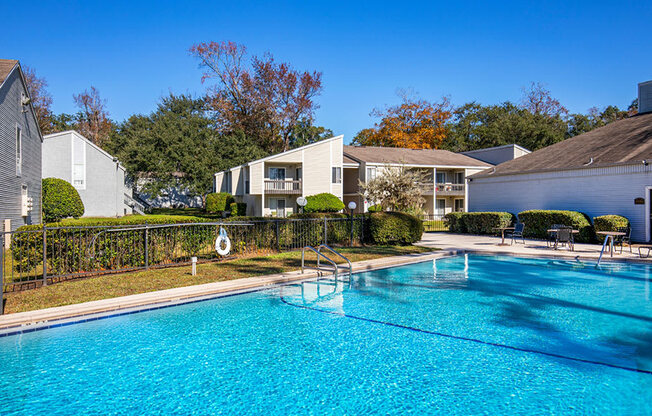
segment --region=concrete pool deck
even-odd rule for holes
[[[564,246],[556,250],[547,246],[546,240],[538,240],[526,239],[524,244],[520,241],[509,246],[510,240],[505,240],[508,245],[500,245],[502,237],[444,233],[424,233],[422,240],[415,245],[426,247],[438,248],[444,251],[460,251],[493,254],[503,254],[524,256],[574,258],[578,255],[580,259],[597,261],[603,245],[593,244],[576,243],[572,252]],[[633,253],[629,252],[629,247],[625,245],[620,255],[618,246],[612,258],[606,250],[601,261],[623,261],[652,262],[652,257],[645,259],[640,259],[636,243],[633,248]]]
[[[231,280],[163,290],[88,302],[0,316],[0,335],[10,332],[22,332],[26,330],[52,326],[60,322],[84,320],[99,314],[111,315],[118,314],[123,311],[161,307],[187,302],[204,297],[215,297],[228,294],[259,289],[276,285],[311,279],[318,277],[318,271],[308,269],[304,274],[299,271]],[[366,271],[429,260],[455,254],[457,250],[449,250],[388,257],[362,261],[352,263],[353,272]]]

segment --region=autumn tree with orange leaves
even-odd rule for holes
[[[208,90],[207,99],[216,115],[218,128],[225,134],[241,131],[268,152],[288,150],[291,146],[291,140],[297,126],[306,121],[311,123],[317,105],[313,100],[321,91],[321,72],[299,72],[286,63],[277,63],[269,53],[262,58],[253,57],[249,60],[244,46],[229,42],[203,42],[190,47],[190,53],[200,61],[200,67],[204,69],[202,81],[213,80],[218,82]]]
[[[431,102],[421,99],[412,98],[405,94],[401,94],[403,101],[400,105],[389,107],[383,111],[376,109],[371,113],[372,116],[379,117],[380,121],[372,128],[364,129],[357,134],[353,141],[354,145],[410,148],[415,149],[439,149],[447,134],[447,122],[452,116],[451,106],[448,99],[444,97],[440,102]]]
[[[76,117],[78,118],[76,129],[84,136],[90,140],[95,144],[101,147],[109,140],[111,132],[113,126],[106,108],[106,101],[100,97],[99,92],[93,85],[90,90],[86,90],[79,94],[73,94],[73,98],[76,105],[80,110]]]

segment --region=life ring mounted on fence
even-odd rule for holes
[[[231,244],[230,240],[225,231],[221,226],[220,229],[219,234],[215,241],[215,249],[218,254],[222,256],[227,256],[230,252],[231,248]],[[224,247],[221,246],[224,245]]]

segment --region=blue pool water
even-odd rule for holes
[[[351,285],[329,281],[311,282],[0,338],[0,415],[164,414],[444,414],[652,414],[652,308],[649,265],[609,265],[603,270],[547,260],[465,255],[354,275]]]

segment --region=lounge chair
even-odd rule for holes
[[[563,226],[558,228],[556,233],[556,237],[554,247],[556,250],[560,244],[564,244],[572,251],[574,251],[574,242],[572,230],[572,227],[567,226]]]
[[[511,244],[513,244],[516,238],[521,238],[525,246],[525,242],[523,233],[525,224],[523,223],[517,223],[515,226],[513,231],[506,231],[507,236],[511,236],[512,239]]]

